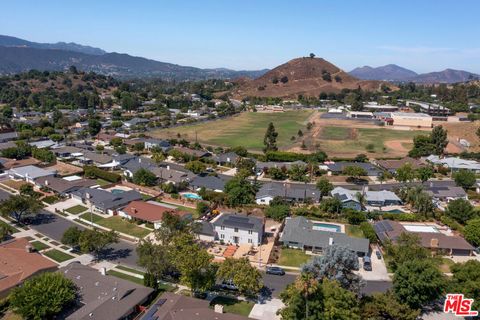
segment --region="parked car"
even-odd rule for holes
[[[268,267],[266,268],[266,272],[267,274],[278,275],[282,276],[285,275],[285,271],[281,268],[280,267],[276,267],[272,266],[273,267]]]
[[[232,282],[234,281],[229,280],[224,280],[220,285],[219,284],[220,288],[227,290],[237,291],[238,289],[238,287]]]
[[[382,258],[381,254],[378,250],[376,251],[375,252],[375,253],[378,259],[381,259]]]
[[[363,269],[366,271],[372,271],[372,268],[371,261],[370,257],[366,256],[363,259]]]
[[[478,247],[474,249],[474,252],[478,254],[480,254],[480,247]]]

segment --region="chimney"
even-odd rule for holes
[[[136,208],[134,207],[132,207],[131,210],[132,213],[137,213],[138,212]]]
[[[33,249],[32,245],[29,244],[25,246],[25,251],[28,253],[32,253],[33,251]]]
[[[168,164],[166,168],[168,170],[170,170],[170,166]]]
[[[214,308],[215,313],[223,313],[223,305],[217,304],[216,305],[215,303]]]
[[[332,246],[333,244],[333,239],[331,236],[329,239],[329,246]]]
[[[49,184],[48,180],[45,180],[45,186],[48,186]]]
[[[100,271],[101,275],[105,276],[106,274],[106,268],[105,267],[101,267],[99,271]]]
[[[433,248],[438,248],[439,244],[439,240],[436,238],[432,238],[430,241],[430,247]]]
[[[433,182],[430,182],[430,186],[432,189],[433,185]]]
[[[140,164],[141,162],[141,158],[139,156],[138,161]]]

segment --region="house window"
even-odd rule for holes
[[[225,239],[225,235],[224,234],[220,234],[220,239]]]
[[[251,243],[249,244],[253,243],[253,240],[252,239],[248,239],[248,243]]]
[[[222,225],[221,228],[221,230],[225,230],[225,226]]]
[[[252,230],[248,230],[248,234],[251,234],[249,235],[253,234],[253,231]]]
[[[238,228],[234,228],[234,232],[238,232]]]

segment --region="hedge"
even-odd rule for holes
[[[360,225],[360,229],[361,229],[364,235],[370,242],[371,243],[377,243],[377,236],[375,231],[373,227],[370,223],[366,222],[362,222]]]
[[[121,181],[121,176],[115,173],[111,172],[105,171],[94,166],[85,166],[84,168],[85,176],[92,178],[100,178],[110,182],[115,183]]]

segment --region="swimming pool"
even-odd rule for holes
[[[320,223],[314,222],[313,225],[312,229],[314,230],[323,231],[337,232],[341,232],[341,227],[337,225],[330,224],[324,223]]]
[[[189,199],[198,200],[202,200],[202,197],[195,193],[185,193],[181,194],[182,196],[183,197]]]
[[[125,192],[125,190],[119,189],[112,189],[109,191],[113,194],[120,194]]]
[[[392,210],[385,211],[383,212],[390,213],[399,213],[397,214],[405,213],[405,212],[399,209],[394,209]]]
[[[431,225],[415,225],[403,224],[404,228],[408,231],[413,232],[422,232],[435,233],[439,233],[439,231],[435,226]]]

